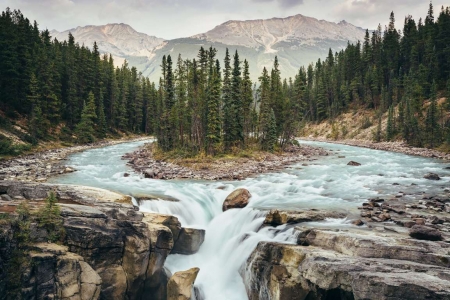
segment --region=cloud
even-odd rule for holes
[[[252,0],[252,2],[261,3],[269,3],[274,2],[276,3],[281,7],[285,9],[290,8],[303,4],[305,2],[302,0]]]

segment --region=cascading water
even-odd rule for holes
[[[319,208],[332,210],[339,209],[357,213],[356,207],[370,197],[394,195],[400,191],[416,194],[423,192],[432,193],[438,192],[448,184],[448,177],[438,182],[423,179],[423,175],[428,172],[435,172],[442,176],[450,176],[450,170],[444,170],[445,165],[441,161],[387,152],[341,145],[315,142],[301,142],[310,145],[323,147],[338,154],[322,157],[318,160],[293,165],[278,173],[260,175],[256,177],[237,182],[213,182],[186,180],[173,180],[169,181],[145,179],[131,171],[120,157],[125,153],[133,151],[145,142],[134,142],[90,150],[72,155],[67,163],[76,168],[77,172],[51,179],[55,183],[78,184],[103,188],[135,196],[156,195],[170,196],[180,201],[151,200],[141,202],[140,210],[145,211],[172,214],[178,217],[183,226],[206,229],[206,238],[198,253],[194,255],[170,255],[165,265],[173,272],[194,267],[201,268],[196,283],[207,300],[214,299],[247,299],[243,283],[237,271],[260,241],[276,241],[288,243],[296,242],[293,229],[285,226],[261,228],[267,210],[272,208],[289,209]],[[242,209],[232,209],[222,213],[222,204],[227,195],[237,187],[245,187],[251,192],[252,197],[248,206]],[[349,226],[347,220],[329,220],[309,225],[336,227]],[[358,167],[346,166],[351,159],[363,164]],[[125,172],[132,173],[128,178],[123,176]]]

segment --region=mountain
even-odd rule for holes
[[[117,63],[121,64],[125,58],[140,71],[153,80],[157,80],[159,76],[159,68],[163,55],[171,54],[175,61],[180,52],[184,58],[195,58],[201,46],[208,48],[212,46],[218,50],[217,57],[222,61],[227,47],[232,54],[237,49],[241,58],[249,61],[252,79],[256,81],[263,67],[271,68],[275,56],[278,56],[282,77],[294,77],[299,67],[310,63],[327,56],[329,48],[338,51],[345,48],[348,42],[355,42],[364,38],[365,30],[344,21],[336,23],[300,15],[284,18],[275,18],[264,20],[236,21],[228,21],[207,32],[189,37],[171,40],[165,40],[136,32],[130,26],[123,24],[110,24],[103,26],[92,26],[80,27],[70,30],[78,42],[90,46],[96,40],[99,46],[100,51],[111,53],[115,56]],[[60,39],[64,39],[70,31],[66,31],[52,35]]]
[[[125,59],[142,71],[154,56],[155,48],[163,43],[164,39],[138,32],[130,26],[126,24],[121,23],[119,24],[109,24],[101,26],[91,26],[79,27],[61,32],[54,30],[50,32],[51,36],[59,40],[67,40],[69,32],[74,36],[76,42],[91,47],[96,40],[100,52],[112,54],[117,65],[121,65]]]

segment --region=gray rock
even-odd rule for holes
[[[439,175],[434,173],[426,173],[428,174],[424,175],[424,178],[430,180],[439,180],[441,179]]]
[[[442,240],[442,235],[440,231],[436,229],[427,226],[419,225],[413,225],[415,226],[411,227],[409,235],[414,238],[417,239],[424,240],[437,241]]]
[[[186,254],[184,255],[194,254],[198,251],[201,245],[203,244],[205,236],[205,230],[201,229],[185,228],[181,228],[179,236],[175,243],[171,253],[174,254]]]
[[[361,166],[361,164],[357,162],[353,161],[351,161],[346,165],[353,166]]]

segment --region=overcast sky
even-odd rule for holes
[[[189,36],[207,31],[220,24],[229,20],[242,20],[283,17],[299,14],[336,22],[343,20],[364,28],[374,29],[380,22],[383,26],[388,22],[389,14],[393,10],[397,20],[397,26],[401,28],[405,16],[410,14],[417,19],[426,15],[430,1],[424,0],[275,0],[0,0],[1,11],[8,7],[21,10],[25,16],[32,20],[37,20],[41,29],[55,29],[61,31],[79,26],[92,25],[101,25],[109,23],[125,23],[130,25],[138,31],[167,39]],[[445,1],[434,1],[435,14],[438,14]]]

